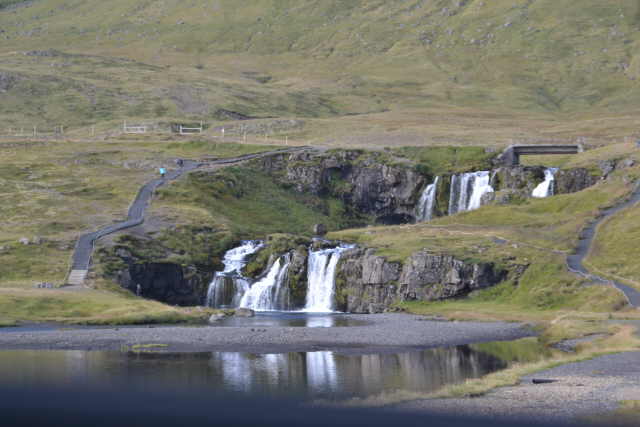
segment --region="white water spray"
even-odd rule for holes
[[[335,275],[337,265],[342,253],[351,247],[343,246],[336,248],[310,251],[308,261],[308,286],[306,300],[306,305],[303,311],[315,313],[329,313],[334,311],[335,305]]]
[[[206,306],[215,308],[230,307],[237,307],[241,299],[249,288],[249,281],[241,275],[242,269],[246,266],[248,257],[263,247],[263,243],[259,241],[246,241],[240,246],[226,252],[223,259],[224,271],[216,273],[213,280],[209,286],[206,301]]]
[[[559,169],[556,168],[549,168],[545,170],[545,180],[541,183],[534,189],[532,193],[532,197],[539,198],[544,198],[549,197],[554,195],[555,179],[555,175]]]
[[[421,196],[418,206],[416,218],[418,222],[422,222],[429,221],[433,218],[433,214],[434,210],[436,197],[437,193],[437,188],[440,178],[441,177],[436,177],[434,182],[426,187]]]
[[[289,304],[288,298],[289,294],[285,283],[290,262],[290,255],[288,254],[281,257],[274,263],[265,277],[252,285],[242,298],[240,304],[240,308],[248,308],[257,311],[263,311],[286,310]]]
[[[460,212],[468,211],[477,209],[481,207],[483,195],[494,192],[494,188],[490,185],[491,175],[489,171],[480,171],[478,172],[467,173],[457,176],[453,176],[451,182],[449,210],[450,215]]]

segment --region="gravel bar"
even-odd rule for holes
[[[517,323],[491,322],[466,322],[430,320],[420,316],[393,313],[378,315],[347,315],[365,324],[361,326],[319,328],[301,327],[209,327],[161,326],[65,329],[36,331],[7,328],[0,335],[0,350],[21,349],[66,350],[119,350],[123,346],[139,344],[167,344],[166,351],[192,352],[207,351],[243,351],[261,353],[299,351],[336,351],[349,354],[395,352],[408,347],[421,348],[446,347],[482,342],[512,340],[535,335],[531,329]]]
[[[522,378],[521,384],[517,386],[501,388],[480,397],[463,399],[441,399],[421,400],[393,406],[393,410],[426,412],[431,413],[469,415],[504,421],[526,420],[531,422],[585,425],[581,418],[605,413],[616,410],[622,400],[640,400],[640,352],[625,353],[608,355],[582,362],[567,364]],[[550,383],[533,384],[533,380],[554,380]]]

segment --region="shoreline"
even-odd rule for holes
[[[164,352],[201,352],[214,351],[268,353],[315,351],[332,351],[349,354],[386,353],[473,344],[483,342],[506,341],[535,336],[531,328],[518,323],[496,322],[465,322],[432,320],[423,316],[406,314],[377,314],[373,315],[343,315],[344,318],[366,322],[357,326],[332,327],[254,326],[161,326],[63,327],[59,329],[27,330],[20,328],[4,328],[0,335],[0,351],[11,350],[83,350],[90,351],[119,350],[126,346],[145,344],[162,344]]]

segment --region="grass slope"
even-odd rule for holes
[[[117,141],[95,141],[78,144],[65,141],[0,143],[0,219],[0,321],[11,323],[16,320],[45,321],[55,320],[81,322],[128,322],[185,320],[202,317],[202,313],[191,314],[156,303],[131,299],[124,294],[113,293],[113,287],[79,293],[33,289],[34,282],[51,282],[57,285],[62,284],[68,271],[70,258],[77,237],[81,234],[123,219],[131,202],[142,184],[156,177],[158,166],[175,167],[174,158],[227,157],[273,149],[266,145],[259,146],[188,141],[180,143],[141,141],[134,143]],[[31,242],[26,245],[18,241],[23,237]]]
[[[430,223],[340,231],[330,234],[331,238],[356,242],[371,247],[378,248],[378,253],[396,261],[403,261],[413,253],[422,250],[451,254],[461,259],[494,262],[505,265],[516,264],[529,266],[518,283],[506,282],[494,288],[481,292],[469,299],[432,303],[406,303],[406,307],[419,313],[446,312],[464,316],[524,318],[541,310],[567,310],[606,311],[619,309],[622,301],[621,295],[605,287],[584,287],[584,280],[568,272],[565,265],[565,258],[576,245],[580,230],[597,215],[599,210],[615,203],[630,192],[640,170],[637,165],[614,172],[609,179],[581,192],[542,199],[529,199],[518,205],[499,206],[491,205],[475,211],[436,219]],[[600,249],[593,258],[598,264],[629,263],[624,271],[634,271],[632,237],[627,238],[625,231],[602,234],[602,242],[609,242],[611,248],[607,251]],[[627,157],[635,156],[635,149],[630,143],[610,149],[583,153],[570,161],[574,164],[588,165],[600,160],[619,158],[625,152]],[[614,218],[614,223],[627,224],[624,216]],[[627,250],[627,255],[617,258]]]
[[[49,130],[57,123],[79,128],[97,122],[115,124],[118,120],[221,119],[220,108],[257,117],[307,117],[308,122],[294,134],[305,139],[354,138],[358,144],[378,144],[375,139],[439,142],[507,142],[511,139],[571,139],[581,135],[600,139],[635,133],[635,113],[638,109],[640,66],[637,52],[640,6],[633,0],[610,2],[583,0],[578,7],[570,0],[419,1],[257,0],[248,5],[231,0],[162,1],[92,0],[72,3],[62,0],[33,1],[0,12],[0,26],[5,32],[0,54],[0,73],[4,73],[0,117],[6,125],[29,126],[32,121]],[[35,49],[39,54],[23,55]]]

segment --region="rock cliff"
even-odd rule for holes
[[[415,220],[415,207],[428,178],[417,172],[411,164],[392,163],[383,153],[365,152],[354,150],[333,150],[325,153],[315,152],[302,152],[269,157],[258,161],[259,167],[277,178],[284,185],[292,187],[297,192],[318,195],[330,195],[344,201],[347,206],[358,213],[372,216],[375,222],[382,224],[393,224],[406,223]]]
[[[357,313],[380,313],[396,302],[416,300],[433,301],[464,296],[475,290],[483,289],[498,284],[507,278],[509,271],[490,263],[462,261],[450,255],[436,254],[423,251],[414,254],[402,264],[388,261],[370,249],[354,249],[344,254],[338,268],[336,293],[340,310]],[[523,269],[514,269],[521,272]]]

